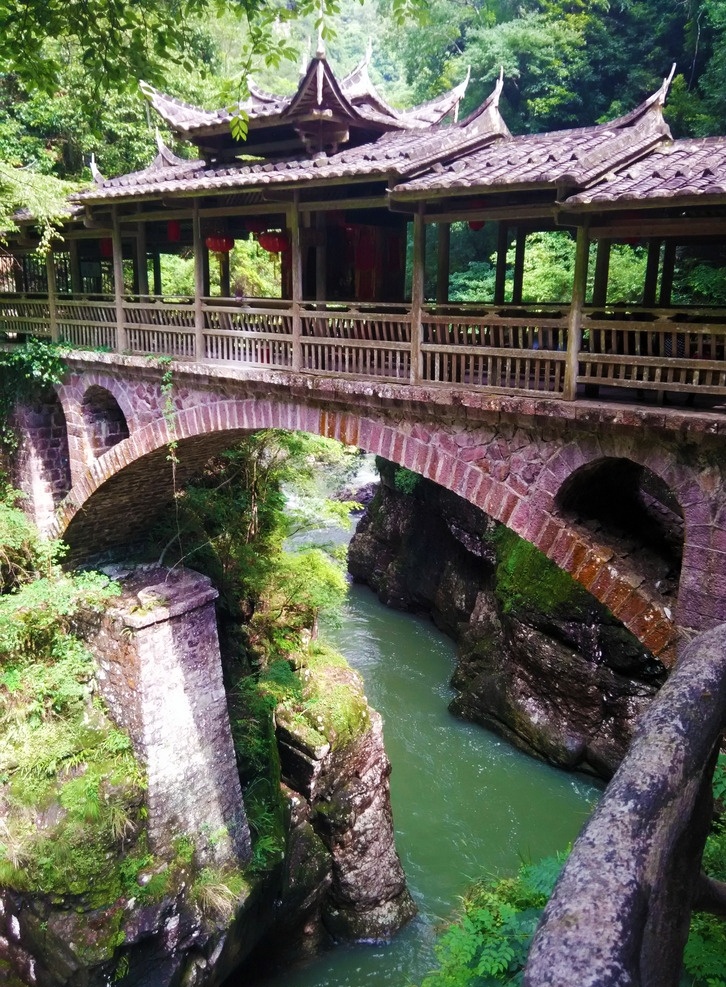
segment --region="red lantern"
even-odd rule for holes
[[[105,259],[110,259],[113,255],[113,242],[111,238],[102,238],[99,242],[99,248],[100,256]]]
[[[181,223],[177,220],[169,220],[167,223],[167,239],[169,243],[179,243],[181,239]]]
[[[475,198],[470,201],[469,207],[472,211],[486,207],[487,203],[486,199],[482,198]],[[468,221],[469,228],[473,231],[477,231],[483,228],[485,224],[485,221],[481,219],[473,219]]]
[[[265,250],[271,253],[280,253],[288,249],[289,243],[287,234],[283,232],[269,231],[259,233],[258,240],[261,247]]]
[[[216,253],[229,253],[234,246],[234,238],[228,235],[217,234],[206,237],[205,244],[210,251]]]

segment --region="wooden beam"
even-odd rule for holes
[[[508,223],[504,220],[500,220],[498,225],[497,246],[497,255],[495,279],[494,300],[494,304],[504,304],[505,300],[506,275],[508,240]]]
[[[437,262],[437,289],[436,300],[438,304],[443,304],[449,301],[450,257],[450,223],[438,223]]]
[[[426,231],[424,218],[425,212],[425,203],[420,202],[414,217],[413,232],[412,289],[411,308],[411,357],[410,378],[412,383],[417,383],[422,379],[423,373],[421,344],[422,346],[422,312],[424,300],[425,280],[425,263]]]
[[[587,227],[583,226],[577,231],[575,266],[572,296],[568,321],[568,328],[565,375],[563,398],[570,401],[575,400],[580,353],[582,330],[582,316],[586,293],[589,252],[589,239]]]
[[[292,371],[300,371],[302,367],[302,354],[301,343],[302,331],[301,308],[303,289],[303,279],[300,213],[298,200],[300,194],[296,191],[294,195],[293,202],[288,209],[287,216],[287,223],[291,244],[292,339]]]
[[[200,213],[198,200],[194,200],[193,213],[193,239],[195,302],[194,308],[195,314],[195,357],[199,362],[205,359],[205,342],[204,338],[205,320],[202,300],[205,295],[205,275],[208,280],[208,254],[202,237]]]
[[[116,312],[116,351],[122,354],[127,348],[127,342],[125,324],[124,299],[123,264],[122,244],[120,228],[116,207],[112,207],[112,245],[113,267],[114,293]]]
[[[611,246],[611,241],[605,240],[600,240],[597,245],[592,302],[593,306],[599,307],[607,304],[607,292],[609,273]]]
[[[201,219],[240,216],[275,215],[279,216],[284,215],[286,203],[282,202],[275,204],[259,202],[255,204],[240,206],[227,206],[199,208]],[[194,210],[187,205],[176,209],[165,207],[161,210],[149,211],[137,210],[120,215],[119,220],[122,225],[160,221],[189,219]]]
[[[645,219],[626,225],[612,225],[599,222],[590,228],[591,239],[636,240],[655,237],[666,238],[677,238],[684,241],[707,236],[726,236],[726,218],[690,218],[684,217],[677,219]]]
[[[426,214],[425,223],[449,222],[467,222],[471,220],[497,221],[505,219],[524,223],[528,220],[532,220],[532,230],[542,229],[539,221],[547,219],[552,221],[552,228],[561,228],[555,222],[555,212],[552,205],[548,204],[539,206],[515,205],[492,206],[479,209],[472,209],[444,210],[440,212],[430,212]],[[394,212],[403,210],[392,208]],[[410,210],[405,211],[411,215]]]

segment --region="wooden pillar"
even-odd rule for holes
[[[522,228],[518,228],[517,232],[515,254],[515,261],[513,277],[512,302],[515,304],[521,304],[523,292],[523,282],[524,262],[526,239],[526,233]]]
[[[229,298],[231,293],[230,264],[230,256],[229,252],[223,252],[220,256],[220,294],[222,297]]]
[[[436,300],[438,304],[444,304],[448,302],[449,298],[450,256],[450,223],[438,223],[437,269],[437,289]]]
[[[316,301],[323,302],[327,300],[327,226],[325,213],[321,211],[317,213],[315,218],[316,234],[316,251],[315,255],[316,263]]]
[[[506,274],[508,241],[508,224],[504,221],[500,220],[498,224],[497,251],[497,256],[495,280],[494,299],[494,304],[503,304],[505,300]]]
[[[152,256],[153,274],[153,283],[154,295],[161,296],[163,292],[160,257],[160,251],[155,249]]]
[[[147,249],[146,224],[139,222],[137,226],[136,253],[137,280],[139,296],[148,296],[149,290],[148,282]]]
[[[606,305],[611,251],[611,240],[600,239],[597,244],[592,302],[593,306],[602,307]]]
[[[69,246],[70,264],[71,290],[74,295],[83,293],[83,283],[81,273],[79,250],[79,240],[72,238],[68,240]]]
[[[582,332],[582,314],[586,295],[589,249],[589,234],[587,225],[578,228],[577,234],[575,266],[571,304],[568,325],[564,394],[565,400],[574,400],[576,396],[577,379]]]
[[[201,238],[201,232],[199,241],[202,266],[202,288],[201,297],[211,297],[210,260],[209,251],[203,238]]]
[[[193,204],[192,224],[193,228],[194,277],[195,292],[194,305],[195,339],[195,359],[200,362],[204,360],[205,352],[204,330],[205,326],[204,317],[203,299],[205,295],[205,287],[208,287],[208,254],[202,238],[199,202],[196,198]]]
[[[659,305],[663,307],[668,307],[671,303],[672,290],[676,253],[676,244],[674,240],[670,239],[665,241],[659,300]]]
[[[121,234],[117,206],[112,206],[112,246],[114,293],[116,313],[116,352],[123,353],[127,348],[124,303],[123,258]]]
[[[643,305],[649,307],[655,306],[657,295],[657,286],[660,263],[661,241],[659,238],[651,238],[648,243],[648,253],[643,295]]]
[[[48,249],[46,255],[46,264],[49,316],[51,339],[56,343],[59,339],[59,332],[57,306],[57,289],[56,274],[54,258],[52,249]]]
[[[296,189],[293,194],[293,200],[287,212],[287,224],[289,232],[291,248],[291,292],[292,314],[292,371],[300,371],[302,367],[302,358],[301,339],[302,333],[301,308],[303,285],[303,278],[299,199],[299,193]]]
[[[422,310],[424,301],[426,229],[424,220],[425,206],[424,202],[419,202],[413,223],[413,256],[412,279],[411,316],[411,359],[410,376],[411,382],[416,383],[421,381],[423,373],[421,343],[422,345]]]

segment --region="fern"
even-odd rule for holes
[[[490,879],[474,886],[464,900],[459,917],[441,936],[435,950],[440,967],[424,980],[422,987],[485,987],[501,983],[513,985],[520,983],[528,949],[542,910],[562,867],[565,855],[561,854],[533,864],[524,864],[514,878]]]

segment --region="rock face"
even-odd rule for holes
[[[415,907],[405,884],[405,877],[395,848],[388,779],[391,767],[384,750],[381,717],[371,709],[369,729],[339,751],[312,747],[289,726],[277,725],[283,780],[305,799],[305,808],[297,813],[298,825],[310,823],[329,855],[330,869],[329,890],[322,904],[321,916],[324,927],[334,940],[379,941],[387,939],[414,915]]]
[[[436,623],[459,643],[458,661],[452,684],[460,691],[451,704],[452,711],[498,732],[519,747],[564,768],[589,770],[603,777],[610,777],[626,751],[635,722],[666,675],[663,666],[600,604],[537,551],[475,507],[429,481],[398,473],[394,465],[382,463],[380,490],[358,526],[349,552],[349,569],[355,579],[368,583],[385,603],[398,608],[429,612]]]
[[[276,713],[275,734],[282,772],[285,813],[285,852],[272,868],[244,868],[251,849],[223,694],[212,599],[216,594],[205,577],[184,571],[166,580],[157,572],[131,575],[119,605],[94,628],[101,689],[115,718],[126,727],[149,776],[148,836],[154,857],[128,860],[127,891],[104,907],[91,909],[81,896],[48,896],[0,888],[0,981],[15,987],[192,987],[217,987],[253,953],[269,949],[279,960],[285,947],[290,957],[325,940],[379,941],[388,938],[416,912],[395,849],[388,786],[390,767],[383,747],[381,719],[366,703],[359,678],[350,668],[335,668],[335,683],[354,689],[361,726],[348,741],[310,742],[310,731],[286,719],[283,706]],[[217,903],[195,890],[211,866],[215,875]],[[142,889],[166,874],[161,891],[149,896]],[[241,890],[234,901],[224,885],[236,876]],[[191,853],[184,859],[179,842],[186,841]],[[209,672],[209,695],[205,695],[204,668]],[[258,778],[275,789],[278,778]],[[174,710],[182,717],[175,730]]]

